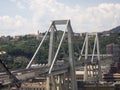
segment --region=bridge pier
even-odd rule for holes
[[[47,76],[47,80],[46,89],[49,90],[57,90],[58,87],[58,90],[63,90],[64,87],[64,90],[77,90],[77,85],[75,72],[75,68],[74,68],[75,66],[74,55],[72,42],[72,38],[73,32],[70,22],[70,20],[56,20],[54,21],[53,21],[50,27],[46,33],[38,47],[31,60],[27,66],[26,69],[30,68],[31,65],[37,53],[46,37],[49,32],[50,32],[50,37],[49,50],[48,63],[48,67],[50,67],[48,75],[49,74],[48,78]],[[51,73],[54,66],[54,64],[56,60],[61,47],[62,43],[64,39],[65,35],[68,35],[68,42],[69,58],[68,63],[69,61],[69,66],[65,69],[67,73],[67,79],[66,76],[63,72],[58,73],[60,74],[58,75],[52,75],[52,73]],[[54,53],[54,37],[55,39],[54,31],[57,30],[56,25],[65,25],[65,28],[60,41],[56,51],[56,53]],[[58,77],[59,75],[58,82],[57,84],[56,80],[56,77]],[[67,85],[66,83],[67,81]]]
[[[95,38],[93,50],[91,59],[92,60],[88,61],[88,34],[87,32],[84,44],[85,48],[85,59],[84,64],[85,62],[84,68],[84,72],[85,70],[84,75],[84,81],[86,82],[87,80],[87,82],[91,81],[98,82],[100,81],[102,77],[101,70],[100,54],[99,49],[99,42],[97,33],[96,32]],[[95,53],[97,53],[97,60],[94,60]],[[83,53],[83,48],[82,51]]]
[[[51,76],[47,77],[47,90],[63,90],[63,88],[67,90],[71,89],[72,90],[77,90],[77,85],[76,81],[75,68],[74,69],[75,65],[74,56],[73,52],[72,39],[72,32],[73,34],[72,28],[70,22],[70,20],[55,20],[57,21],[53,21],[51,27],[52,25],[51,29],[50,38],[49,51],[48,64],[50,67],[49,73],[50,75]],[[56,76],[58,79],[57,83],[56,81],[55,83],[56,79],[54,75],[53,77],[51,73],[51,72],[57,57],[59,51],[63,40],[65,35],[66,31],[68,31],[67,36],[68,34],[68,41],[69,59],[68,63],[69,61],[69,68],[68,72],[69,71],[68,73],[69,75],[67,79],[68,81],[67,80],[68,84],[68,88],[66,88],[66,85],[64,85],[66,81],[65,79],[66,79],[64,75],[64,74],[61,76],[62,75],[58,75]],[[54,34],[54,30],[56,30],[56,25],[66,25],[65,29],[59,44],[58,47],[58,48],[55,54],[54,53],[54,36],[55,38]],[[70,78],[70,82],[68,82],[69,80]],[[56,86],[58,87],[53,87]],[[64,76],[64,77],[61,77],[63,76]]]
[[[52,23],[51,27],[50,38],[49,50],[48,63],[49,68],[50,67],[53,59],[54,57],[54,24]],[[49,90],[56,90],[56,89],[55,85],[56,87],[54,79],[55,78],[51,75],[50,75],[47,77],[47,81],[46,84],[47,82],[46,86],[47,84],[46,89]]]
[[[47,84],[50,84],[48,85],[47,85],[46,90],[69,90],[68,86],[69,88],[69,78],[68,80],[67,75],[66,77],[64,73],[59,75],[53,76],[52,75],[47,77]],[[48,83],[48,81],[49,81],[49,82]]]

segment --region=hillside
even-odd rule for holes
[[[118,26],[110,30],[112,32],[120,32],[120,26]]]
[[[11,36],[5,37],[1,37],[0,42],[0,51],[4,51],[7,53],[5,54],[0,56],[0,58],[8,67],[8,68],[13,70],[17,69],[21,69],[25,68],[32,57],[38,46],[40,42],[40,40],[38,40],[34,37],[26,36],[27,35],[23,36],[22,36],[15,38],[9,37]],[[106,53],[106,45],[113,43],[120,45],[120,38],[118,33],[110,33],[109,37],[108,35],[99,35],[100,51],[102,54]],[[49,46],[49,39],[50,38],[46,39],[38,52],[38,54],[36,55],[34,63],[47,63],[48,58]],[[79,56],[80,52],[81,51],[84,40],[84,35],[83,37],[77,36],[76,36],[72,38],[73,44],[74,54],[75,60],[77,60]],[[57,59],[60,60],[67,60],[68,56],[68,43],[67,39],[64,39],[63,43],[58,56]],[[90,49],[88,50],[90,54],[91,52],[92,54],[92,50],[94,46],[94,38],[92,37],[90,37],[90,43],[89,45]],[[54,48],[55,52],[59,44],[60,40],[58,37],[55,37]],[[63,34],[63,32],[58,32],[60,37],[61,34]],[[118,29],[113,28],[115,29],[110,29],[113,30],[114,32]],[[118,31],[120,31],[119,28]]]

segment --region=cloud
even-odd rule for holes
[[[0,16],[0,28],[1,26],[0,31],[1,32],[0,35],[17,35],[20,34],[18,35],[22,34],[29,33],[29,30],[33,30],[32,29],[31,25],[27,19],[22,17],[23,16],[16,15],[15,17],[5,16]]]
[[[65,5],[61,3],[56,2],[58,1],[52,0],[47,1],[49,0],[33,0],[30,4],[30,9],[33,13],[33,22],[35,23],[35,27],[37,28],[41,28],[46,29],[46,25],[44,24],[47,24],[48,26],[49,22],[53,21],[51,20],[67,19],[71,19],[73,23],[74,21],[74,23],[76,22],[77,24],[75,25],[78,25],[78,20],[77,22],[78,17],[82,19],[82,14],[81,16],[82,12],[80,11],[82,11],[80,7],[76,6],[74,7],[70,7]],[[81,22],[80,20],[79,22]],[[40,27],[41,26],[43,27]]]
[[[100,6],[95,7],[91,7],[87,9],[87,10],[89,21],[91,21],[91,23],[94,23],[95,21],[95,26],[96,24],[98,28],[102,30],[105,29],[109,28],[107,29],[109,29],[114,27],[118,25],[120,25],[120,20],[119,22],[120,16],[120,11],[119,13],[120,9],[120,4],[109,4],[105,3],[103,4],[98,5]]]
[[[69,6],[59,2],[56,0],[26,0],[23,5],[23,1],[19,1],[20,2],[18,6],[22,9],[25,5],[25,8],[28,8],[29,12],[31,12],[32,16],[29,20],[26,15],[26,17],[23,17],[19,15],[15,15],[14,17],[6,16],[0,16],[0,27],[3,29],[8,29],[15,31],[12,33],[17,34],[21,34],[37,32],[37,30],[40,30],[42,32],[46,31],[49,27],[51,21],[53,20],[66,19],[70,19],[74,31],[77,32],[96,32],[110,29],[118,25],[120,25],[120,4],[108,3],[104,3],[100,4],[97,6],[84,8],[77,5],[73,7],[74,6]],[[17,5],[18,3],[18,1],[16,0],[11,0],[16,2]]]
[[[21,9],[25,9],[25,5],[24,7],[23,3],[19,2],[17,2],[17,6]]]
[[[35,27],[38,28],[36,27],[40,28],[40,25],[42,26],[41,28],[43,28],[47,26],[43,24],[48,24],[51,20],[58,19],[71,19],[74,31],[79,32],[90,32],[101,31],[109,29],[114,27],[118,25],[120,25],[120,20],[119,22],[120,16],[120,4],[112,4],[104,3],[99,5],[95,7],[81,8],[81,7],[77,5],[73,7],[69,6],[66,6],[65,4],[57,2],[56,0],[33,0],[30,4],[30,9],[33,13],[33,22],[35,22]]]
[[[9,29],[7,28],[12,28],[13,29],[22,27],[24,24],[25,23],[27,23],[26,19],[20,16],[16,15],[15,17],[5,16],[0,17],[1,26],[4,28]]]
[[[24,0],[19,0],[21,1],[17,0],[9,0],[13,3],[16,3],[16,6],[20,9],[25,9],[26,8],[26,4],[27,0],[26,1]]]
[[[11,2],[15,2],[17,0],[10,0]]]

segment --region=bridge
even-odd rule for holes
[[[29,63],[25,69],[13,71],[9,71],[9,70],[2,61],[3,60],[0,60],[0,64],[4,69],[7,72],[1,75],[0,76],[1,77],[7,76],[11,78],[7,84],[7,85],[12,83],[19,89],[21,88],[21,84],[28,80],[36,77],[45,76],[46,78],[46,89],[44,90],[78,90],[76,76],[76,69],[74,68],[82,66],[81,62],[81,58],[84,57],[84,80],[82,81],[86,82],[93,81],[99,83],[102,79],[102,78],[100,56],[104,57],[108,56],[110,57],[113,55],[107,55],[105,54],[101,55],[99,49],[99,41],[97,33],[95,34],[95,38],[93,50],[92,54],[89,54],[88,48],[89,42],[89,35],[87,32],[85,38],[81,52],[79,57],[78,60],[75,60],[74,58],[73,41],[72,43],[73,31],[71,25],[70,20],[55,20],[54,22],[53,20],[49,28],[46,32],[43,38],[35,52],[32,58]],[[48,34],[49,32],[50,34],[49,52],[48,57],[48,64],[42,64],[35,68],[31,68],[31,66],[34,60],[35,60],[35,56],[36,56],[43,43],[44,42],[46,37]],[[57,61],[57,57],[63,42],[65,37],[65,35],[67,35],[68,45],[68,58],[67,62],[64,62],[61,64],[60,65],[56,63]],[[62,26],[63,32],[63,33],[58,46],[56,52],[55,51],[54,45],[55,39],[55,31],[59,30],[57,28],[64,25],[65,27],[63,28]],[[6,84],[5,82],[4,85]]]

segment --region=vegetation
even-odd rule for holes
[[[17,40],[12,39],[8,41],[6,41],[0,40],[0,51],[6,51],[6,53],[5,55],[1,55],[0,57],[1,61],[2,59],[6,65],[11,69],[25,68],[32,57],[38,46],[40,42],[41,41],[34,39],[36,38],[31,38],[29,39],[25,36]],[[114,33],[113,33],[109,36],[104,36],[100,35],[99,39],[100,43],[100,52],[102,53],[106,53],[106,47],[104,47],[108,44],[113,43],[120,45],[120,33],[116,33],[118,32]],[[34,63],[47,63],[49,48],[49,39],[46,39],[39,51],[36,57],[35,58]],[[82,46],[84,39],[84,37],[74,37],[73,40],[74,50],[75,60],[77,60],[79,56]],[[67,60],[68,56],[68,43],[66,39],[65,39],[60,50],[60,52],[57,58],[57,59],[61,60],[62,59]],[[55,52],[56,50],[60,40],[56,37],[55,42]],[[91,37],[90,40],[91,40],[90,47],[93,48],[94,43],[92,42],[94,42],[94,38]],[[58,32],[59,36],[64,32]],[[90,51],[91,52],[92,52],[92,48]]]

